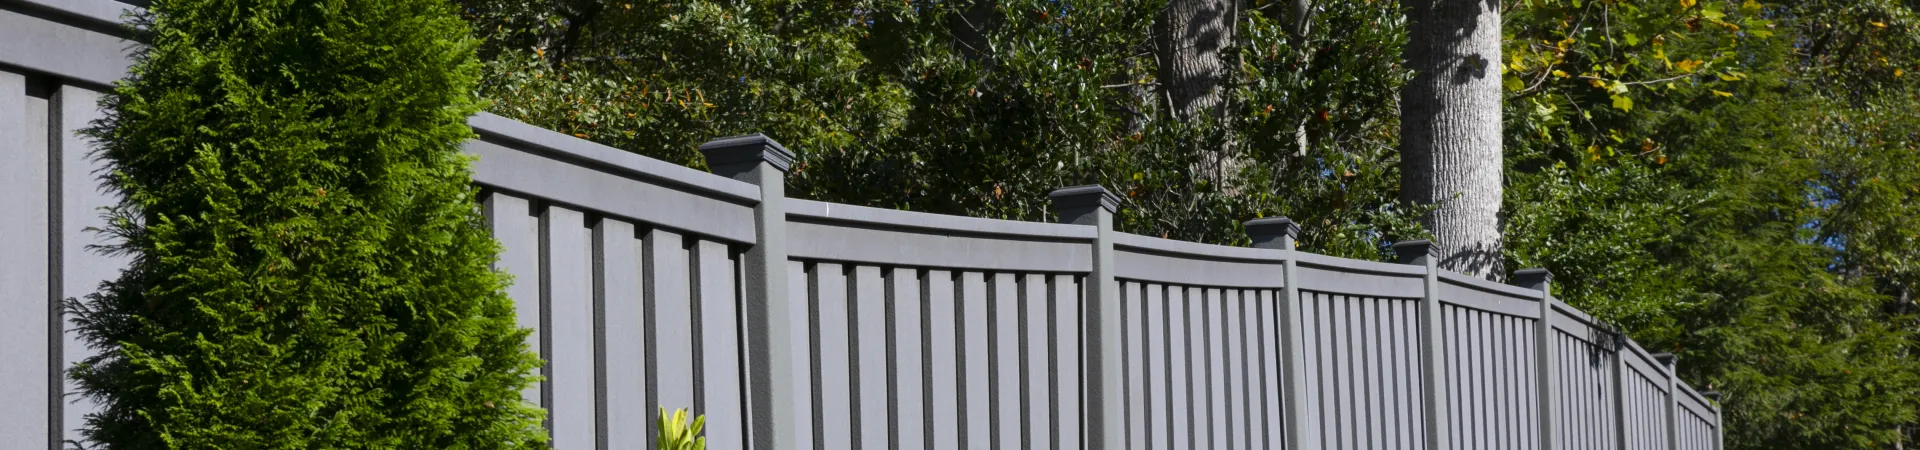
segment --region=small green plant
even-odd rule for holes
[[[704,450],[706,441],[701,434],[704,423],[704,415],[694,417],[691,424],[687,423],[688,410],[684,409],[676,409],[670,416],[664,407],[660,408],[658,450]]]

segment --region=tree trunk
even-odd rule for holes
[[[1157,73],[1169,114],[1174,120],[1186,121],[1198,118],[1223,123],[1229,119],[1224,82],[1228,68],[1224,51],[1234,39],[1239,0],[1170,0],[1155,22],[1153,39],[1158,66]],[[1195,168],[1197,176],[1231,191],[1230,179],[1239,169],[1231,142],[1224,142],[1216,146],[1205,146],[1198,149],[1202,154]]]
[[[1505,277],[1499,214],[1502,200],[1502,90],[1500,62],[1501,29],[1499,0],[1409,0],[1409,39],[1404,57],[1416,76],[1404,89],[1401,100],[1402,200],[1438,206],[1423,222],[1443,250],[1441,267],[1498,281]]]

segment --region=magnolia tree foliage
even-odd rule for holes
[[[107,232],[120,240],[111,250],[132,255],[132,265],[94,297],[68,301],[80,331],[101,354],[75,365],[70,376],[104,408],[85,423],[88,438],[108,448],[511,448],[543,445],[542,411],[520,400],[539,362],[527,349],[503,288],[508,279],[491,268],[497,247],[483,227],[461,143],[474,137],[464,119],[481,108],[473,93],[480,69],[467,28],[451,5],[435,0],[280,1],[156,0],[139,16],[137,30],[149,45],[136,50],[131,75],[105,98],[107,117],[92,130],[111,169],[106,184],[124,196]]]

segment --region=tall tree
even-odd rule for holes
[[[157,0],[138,21],[149,45],[137,51],[131,73],[106,99],[107,118],[92,130],[111,169],[110,186],[124,194],[108,232],[123,241],[113,250],[133,255],[131,266],[93,297],[68,301],[82,335],[103,353],[77,364],[69,374],[104,410],[88,417],[85,434],[105,448],[239,448],[256,449],[527,448],[545,441],[540,409],[520,399],[540,361],[528,350],[504,289],[507,278],[491,268],[498,247],[483,225],[462,144],[475,137],[465,120],[481,108],[474,91],[480,68],[466,24],[441,0],[250,1]]]
[[[1404,201],[1437,206],[1422,221],[1443,250],[1441,267],[1491,279],[1505,278],[1500,218],[1503,183],[1502,138],[1501,15],[1499,0],[1407,0],[1409,36],[1405,52],[1407,67],[1416,73],[1402,92],[1400,140],[1402,159],[1400,198]]]
[[[1160,100],[1165,102],[1167,119],[1179,121],[1207,121],[1220,125],[1231,120],[1230,88],[1227,84],[1233,60],[1228,48],[1235,43],[1240,7],[1240,0],[1168,0],[1155,19],[1153,31],[1157,81],[1160,87]],[[1195,175],[1211,183],[1228,184],[1242,166],[1234,154],[1235,141],[1223,140],[1197,149],[1201,157],[1195,166]]]

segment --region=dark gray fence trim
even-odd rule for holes
[[[1028,272],[1058,272],[1083,273],[1091,271],[1092,230],[1080,226],[1002,221],[936,214],[887,210],[800,200],[788,200],[789,253],[793,258],[950,269]]]
[[[522,196],[670,228],[692,231],[738,243],[754,243],[753,206],[761,200],[752,185],[607,148],[584,140],[483,114],[469,121],[489,128],[478,128],[483,139],[467,142],[465,151],[478,158],[473,165],[474,182],[495,190],[514,192]],[[672,166],[671,171],[654,166]]]
[[[1455,292],[1454,288],[1462,288],[1493,295],[1507,299],[1522,300],[1527,302],[1535,307],[1540,298],[1540,291],[1519,286],[1499,283],[1476,277],[1449,271],[1441,271],[1439,275],[1443,289],[1443,294],[1450,291]],[[1531,316],[1538,317],[1538,313],[1534,312]]]
[[[1176,241],[1124,233],[1115,233],[1117,278],[1163,283],[1230,288],[1253,288],[1268,289],[1284,287],[1284,259],[1275,253],[1251,248],[1219,246]]]
[[[1103,187],[1095,185],[1060,189],[1049,194],[1060,222],[1093,227],[1097,231],[1091,256],[1092,268],[1082,283],[1083,333],[1083,408],[1084,444],[1087,450],[1121,450],[1126,448],[1127,428],[1125,406],[1124,318],[1121,303],[1124,299],[1116,275],[1114,216],[1120,199]]]
[[[1013,221],[887,209],[788,198],[787,218],[791,220],[821,223],[834,223],[874,228],[897,229],[987,237],[995,237],[1028,240],[1090,243],[1098,237],[1096,231],[1087,227],[1064,224]]]
[[[481,137],[480,141],[513,148],[518,151],[626,177],[687,191],[694,194],[731,202],[750,205],[761,200],[762,194],[753,184],[646,157],[569,135],[483,112],[468,119],[468,123]]]
[[[1539,299],[1519,298],[1502,293],[1498,294],[1443,280],[1439,285],[1439,297],[1444,304],[1516,317],[1531,319],[1539,319]]]

